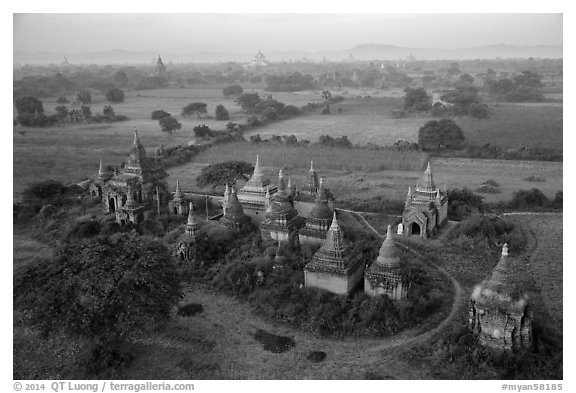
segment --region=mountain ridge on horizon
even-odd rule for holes
[[[403,47],[391,44],[377,44],[367,43],[357,45],[351,48],[342,50],[326,50],[310,51],[290,50],[263,52],[267,59],[274,62],[279,61],[298,61],[304,59],[312,61],[345,61],[351,58],[361,61],[376,60],[394,60],[405,59],[409,56],[413,56],[417,60],[460,60],[502,58],[563,58],[563,45],[526,45],[496,44],[463,48],[413,48]],[[183,63],[188,62],[206,63],[223,62],[250,62],[255,53],[239,53],[211,51],[200,51],[189,53],[176,53],[157,51],[136,51],[118,48],[104,51],[66,53],[60,52],[37,52],[13,51],[13,63],[40,64],[61,63],[65,56],[71,63],[84,64],[150,64],[153,58],[160,54],[165,62]]]

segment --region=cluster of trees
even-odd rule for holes
[[[525,71],[511,79],[502,79],[489,81],[488,88],[490,94],[493,98],[508,102],[540,102],[545,100],[541,90],[543,86],[540,75],[538,73],[530,71]]]
[[[164,110],[154,110],[151,114],[151,120],[158,120],[160,127],[163,132],[172,133],[177,130],[181,129],[182,125],[180,122],[169,113]]]
[[[76,107],[71,109],[65,105],[60,105],[55,108],[56,113],[51,115],[46,115],[44,109],[42,101],[35,97],[24,96],[16,98],[14,104],[16,108],[17,114],[16,122],[24,126],[41,127],[46,127],[66,123],[66,124],[85,122],[89,123],[112,122],[127,120],[126,116],[116,114],[111,105],[105,105],[101,114],[92,114],[90,106],[91,102],[91,94],[86,90],[80,90],[76,96]],[[59,97],[58,103],[67,103],[66,97]]]
[[[197,178],[197,184],[201,187],[212,185],[216,185],[221,186],[227,183],[231,185],[235,184],[237,180],[247,180],[254,170],[254,166],[248,162],[240,161],[227,161],[225,162],[210,165],[202,169],[201,173]]]
[[[464,135],[460,127],[451,119],[442,119],[440,120],[431,120],[427,122],[419,129],[418,138],[418,144],[425,150],[458,149],[462,148],[464,140]]]
[[[267,86],[265,88],[266,91],[279,92],[283,91],[288,92],[307,90],[315,88],[314,79],[311,75],[303,75],[299,72],[295,72],[288,75],[270,75],[266,76],[265,81]]]
[[[466,115],[481,119],[489,117],[489,109],[487,105],[482,102],[477,89],[473,85],[458,85],[454,90],[444,94],[441,96],[441,100],[452,105],[444,105],[437,102],[432,108],[432,114],[437,117],[448,116],[457,116]]]
[[[422,112],[429,111],[431,107],[432,103],[432,97],[429,96],[424,88],[412,88],[408,87],[404,89],[405,94],[404,99],[404,111],[413,111]]]
[[[329,135],[321,135],[318,140],[317,144],[324,146],[340,148],[351,148],[353,147],[352,143],[348,140],[347,136],[338,137],[334,138]]]

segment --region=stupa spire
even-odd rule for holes
[[[310,168],[310,172],[315,172],[315,170],[313,166],[313,160],[311,160],[310,163],[311,163]]]
[[[101,177],[105,175],[105,172],[101,156],[100,158],[99,165],[99,169],[98,176]]]
[[[255,167],[254,166],[254,171],[253,175],[258,176],[262,176],[263,174],[259,161],[259,156],[257,153]]]
[[[397,248],[393,239],[391,225],[388,225],[387,230],[386,238],[383,242],[379,251],[379,255],[376,261],[379,264],[386,267],[398,267],[400,260],[398,253]]]
[[[176,187],[174,196],[174,200],[179,201],[177,200],[181,200],[182,196],[182,195],[179,183],[179,179],[177,179],[176,182]]]
[[[435,191],[436,187],[434,183],[433,177],[430,165],[430,162],[428,161],[427,167],[425,171],[422,179],[422,183],[421,184],[420,183],[418,188],[424,191]]]

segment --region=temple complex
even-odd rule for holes
[[[448,199],[446,193],[437,188],[434,182],[429,162],[421,182],[417,183],[416,187],[414,191],[409,187],[402,219],[402,223],[405,235],[415,235],[424,238],[430,236],[441,226],[447,221],[447,217]]]
[[[347,294],[353,292],[356,287],[361,281],[363,272],[363,265],[360,254],[354,254],[350,248],[345,244],[342,231],[339,225],[334,211],[331,225],[327,233],[326,238],[322,246],[314,255],[312,259],[304,268],[305,282],[305,287],[315,287],[327,290],[336,294]]]
[[[304,225],[304,219],[298,215],[298,211],[293,207],[293,200],[285,181],[282,170],[280,168],[278,179],[277,192],[272,196],[267,192],[267,198],[270,198],[266,210],[265,218],[260,227],[263,235],[268,235],[273,239],[279,241],[288,241],[291,235]]]
[[[305,227],[300,230],[299,235],[299,240],[301,244],[307,244],[313,247],[320,247],[324,242],[326,238],[326,235],[331,224],[333,213],[328,204],[328,198],[325,191],[323,177],[320,181],[316,198],[314,204],[314,206],[305,220]]]
[[[271,184],[269,180],[264,178],[264,175],[259,162],[259,158],[257,154],[253,175],[251,177],[242,189],[238,191],[238,199],[242,205],[244,211],[252,220],[257,226],[265,220],[265,214],[269,201],[269,197],[266,196],[267,194],[272,195],[277,192],[277,186]],[[227,198],[225,194],[225,199]]]
[[[268,65],[268,61],[267,60],[260,50],[259,50],[257,54],[254,57],[252,61],[252,64],[255,66],[266,66]]]
[[[365,272],[364,285],[364,289],[367,294],[371,296],[384,295],[388,297],[392,300],[400,300],[406,298],[408,293],[409,285],[402,276],[402,268],[401,261],[398,250],[394,242],[391,227],[392,226],[388,225],[386,238],[383,242],[376,260]]]
[[[198,233],[198,225],[193,214],[193,206],[190,201],[188,209],[188,219],[184,234],[182,235],[177,244],[176,251],[177,255],[181,261],[192,262],[196,262],[196,244]]]
[[[128,162],[120,171],[116,169],[112,175],[105,171],[101,160],[98,176],[91,183],[89,187],[91,194],[102,199],[104,213],[115,213],[117,223],[123,224],[130,222],[137,224],[144,220],[144,212],[152,206],[157,192],[156,185],[166,176],[163,171],[152,168],[144,148],[140,142],[137,130],[134,130],[134,138]]]
[[[483,345],[500,350],[514,350],[522,348],[530,348],[532,344],[532,317],[527,295],[519,293],[514,281],[515,275],[510,266],[507,243],[503,245],[500,261],[494,269],[490,278],[475,288],[471,296],[469,312],[469,327]]]
[[[225,212],[223,216],[220,221],[221,224],[227,227],[232,230],[236,231],[240,231],[241,227],[246,224],[250,222],[250,218],[244,213],[244,209],[239,201],[235,187],[231,187],[228,202],[224,210]]]

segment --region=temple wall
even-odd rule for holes
[[[326,290],[333,293],[338,294],[347,294],[349,291],[349,285],[348,280],[346,276],[340,276],[332,275],[325,273],[305,271],[304,270],[305,278],[305,287],[314,287]]]

